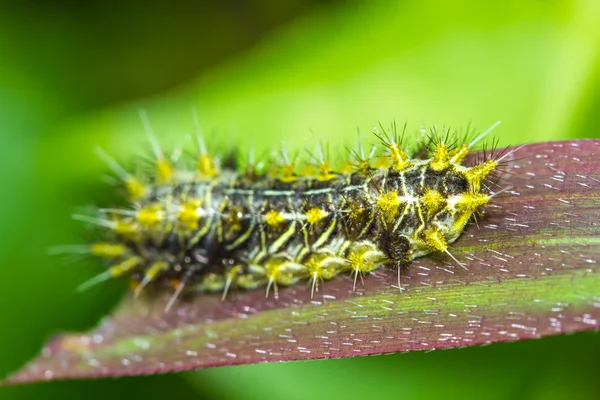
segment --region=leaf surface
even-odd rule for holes
[[[42,380],[148,374],[215,366],[274,361],[342,357],[478,345],[594,329],[600,326],[600,139],[529,144],[514,152],[504,169],[500,185],[511,189],[496,197],[484,216],[470,225],[450,249],[453,255],[469,265],[466,271],[445,258],[429,257],[418,259],[402,272],[403,293],[398,293],[396,271],[381,269],[369,276],[353,291],[351,277],[336,277],[311,299],[310,288],[299,285],[281,290],[278,299],[266,298],[262,290],[235,293],[233,297],[222,302],[217,294],[179,302],[168,312],[164,311],[169,294],[135,299],[128,298],[94,330],[81,334],[63,334],[51,340],[36,359],[4,383],[22,383]]]

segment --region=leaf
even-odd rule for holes
[[[281,290],[279,299],[265,298],[263,290],[244,292],[222,302],[219,296],[199,296],[192,300],[178,303],[168,314],[164,310],[168,295],[125,300],[114,314],[104,319],[98,328],[84,334],[64,334],[51,340],[39,357],[4,382],[9,384],[56,379],[149,374],[215,366],[274,361],[341,357],[466,346],[541,337],[555,334],[598,329],[600,324],[600,139],[528,144],[515,152],[500,183],[512,189],[497,197],[484,218],[471,225],[451,248],[454,256],[468,263],[467,271],[441,258],[429,257],[416,260],[402,273],[404,292],[397,292],[395,271],[378,270],[353,292],[350,276],[333,279],[311,301],[309,289],[299,285]]]

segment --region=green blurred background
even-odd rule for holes
[[[186,142],[186,133],[192,130],[190,107],[195,107],[214,147],[224,150],[233,143],[244,149],[252,139],[259,151],[284,138],[293,149],[306,145],[315,137],[325,137],[333,149],[353,142],[357,125],[366,133],[373,123],[396,120],[417,129],[422,124],[470,125],[484,129],[498,119],[505,121],[494,133],[505,144],[599,136],[600,120],[600,3],[596,0],[564,1],[507,1],[487,4],[479,1],[364,1],[271,0],[171,1],[166,5],[139,0],[122,4],[116,0],[90,1],[2,1],[0,8],[0,196],[0,376],[6,376],[35,355],[49,335],[62,330],[82,330],[91,327],[116,304],[125,289],[124,282],[111,282],[79,295],[74,288],[97,271],[97,264],[83,260],[47,256],[46,249],[52,245],[82,242],[90,233],[68,217],[88,205],[111,203],[115,193],[101,180],[106,168],[92,153],[96,143],[125,161],[149,153],[136,109],[147,108],[157,134],[167,147]],[[150,377],[48,383],[0,389],[0,399],[53,398],[77,399],[134,398],[335,398],[595,398],[600,391],[600,337],[595,332],[474,348],[350,359],[243,366]]]

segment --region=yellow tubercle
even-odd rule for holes
[[[357,165],[356,170],[360,175],[365,176],[369,174],[371,170],[371,168],[370,164],[368,160],[360,160]]]
[[[124,220],[117,220],[114,228],[115,232],[124,237],[131,239],[135,239],[138,237],[140,232],[137,225],[133,222]]]
[[[141,282],[137,286],[134,290],[134,296],[137,297],[141,292],[146,285],[154,280],[161,272],[166,270],[169,268],[169,264],[164,261],[158,261],[154,263],[149,267],[145,271],[144,276]]]
[[[445,170],[450,166],[450,162],[449,153],[447,147],[444,143],[441,143],[436,146],[433,156],[429,165],[433,170],[438,171]]]
[[[442,232],[437,228],[432,228],[425,232],[425,241],[428,246],[438,251],[442,252],[446,252],[448,248],[448,245],[446,241]]]
[[[381,194],[377,199],[377,205],[379,209],[383,215],[383,219],[388,222],[394,219],[398,211],[401,201],[397,192],[393,191]]]
[[[375,266],[375,263],[366,256],[366,251],[354,251],[349,254],[347,258],[350,268],[354,271],[358,273],[366,274],[371,272]]]
[[[346,257],[347,269],[351,270],[354,277],[354,282],[353,291],[356,287],[356,282],[359,275],[362,276],[370,273],[384,262],[384,255],[380,251],[376,249],[374,244],[370,243],[366,243],[358,243],[353,246]]]
[[[324,161],[319,164],[318,171],[317,180],[322,181],[328,181],[334,178],[335,174],[333,173],[333,169],[329,162],[328,161]]]
[[[435,213],[443,207],[445,200],[441,193],[434,189],[428,189],[422,197],[421,202],[425,209],[428,215],[431,215]]]
[[[457,216],[456,214],[450,233],[449,231],[450,236],[458,236],[463,230],[468,221],[474,213],[471,211],[463,211],[465,212],[457,213]]]
[[[242,272],[242,268],[241,265],[234,265],[226,274],[227,280],[229,280],[234,281],[237,276]]]
[[[312,208],[305,213],[306,221],[310,224],[317,224],[321,222],[326,216],[326,214],[322,209],[315,207],[316,208]]]
[[[404,151],[398,144],[394,143],[390,143],[388,146],[390,154],[391,166],[394,170],[399,171],[403,170],[411,165],[410,159]]]
[[[174,167],[169,161],[164,158],[159,158],[156,163],[156,178],[158,184],[164,184],[171,183],[173,178],[174,172]]]
[[[265,216],[265,220],[266,224],[273,228],[278,227],[285,221],[280,211],[272,210],[268,212],[267,212]]]
[[[147,228],[156,228],[161,222],[164,216],[164,213],[160,205],[161,204],[153,204],[141,209],[137,213],[137,221],[142,225]]]
[[[297,176],[295,172],[294,168],[291,164],[287,164],[287,165],[282,166],[281,171],[280,180],[285,183],[289,183],[293,182],[297,180]]]
[[[347,211],[346,215],[349,219],[353,220],[357,220],[363,217],[366,211],[361,205],[359,202],[355,202],[353,201],[348,204],[345,207]]]
[[[461,195],[455,204],[455,208],[461,211],[466,212],[474,212],[480,207],[489,203],[490,199],[490,196],[484,193],[468,193]]]
[[[489,160],[485,162],[478,165],[474,166],[465,172],[465,176],[474,191],[478,192],[480,190],[481,184],[488,174],[492,172],[498,165],[498,161],[494,160]]]
[[[449,231],[450,236],[457,236],[461,233],[471,216],[481,207],[489,203],[490,199],[489,195],[482,193],[469,193],[462,195],[455,201],[454,206],[455,211],[453,224],[452,225],[450,233]]]
[[[91,245],[90,249],[90,253],[95,256],[110,259],[118,258],[124,255],[127,251],[127,247],[121,244],[117,244],[104,242],[99,242]]]
[[[317,293],[319,288],[319,283],[323,281],[332,279],[336,272],[335,267],[335,263],[327,262],[328,258],[325,256],[319,255],[315,255],[308,259],[304,264],[307,270],[308,274],[311,284],[311,299],[316,291]]]
[[[169,265],[167,262],[163,261],[157,261],[148,268],[145,272],[144,277],[144,281],[151,281],[155,279],[158,275],[161,272],[167,269],[168,269]]]
[[[335,271],[330,265],[327,265],[323,262],[325,258],[323,257],[316,257],[312,256],[305,264],[307,270],[310,277],[315,280],[328,280],[334,277]]]
[[[284,259],[276,258],[266,261],[264,267],[265,275],[268,281],[266,291],[266,295],[268,296],[271,286],[273,286],[276,299],[278,295],[278,284],[285,286],[290,286],[307,275],[307,269],[304,265],[291,262]]]
[[[449,153],[450,158],[450,162],[453,164],[460,164],[469,153],[470,150],[468,145],[464,144]]]
[[[201,177],[206,178],[211,178],[215,177],[218,173],[218,169],[216,168],[215,161],[209,154],[201,154],[198,160],[197,165],[197,169]]]
[[[438,227],[432,227],[425,232],[424,237],[424,242],[430,249],[438,251],[444,253],[454,260],[461,268],[467,269],[465,265],[452,255],[448,250],[448,242],[444,233],[445,232],[447,236],[451,241],[456,239],[455,232],[452,231],[453,227],[448,231],[444,230],[444,232]]]
[[[191,200],[183,203],[180,210],[178,214],[178,225],[181,230],[186,231],[193,231],[198,229],[198,225],[200,218],[197,212],[198,208],[201,206],[201,202],[197,200]]]
[[[130,176],[125,181],[125,187],[128,193],[132,200],[138,200],[144,197],[146,193],[146,188],[139,180],[135,178]]]
[[[127,259],[121,263],[117,265],[110,267],[108,270],[111,277],[117,277],[122,275],[126,273],[143,264],[144,260],[138,256],[134,256]]]

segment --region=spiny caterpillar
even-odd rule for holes
[[[278,286],[289,286],[301,281],[308,282],[312,295],[324,281],[344,272],[352,274],[354,281],[382,266],[397,267],[400,288],[400,269],[414,259],[432,253],[446,254],[463,267],[447,249],[460,235],[469,219],[491,200],[495,194],[486,183],[504,157],[487,157],[469,168],[461,163],[473,148],[496,124],[467,143],[460,143],[452,133],[438,134],[434,130],[422,137],[416,149],[409,151],[394,126],[390,131],[375,128],[375,135],[385,148],[381,155],[374,156],[375,147],[366,157],[361,142],[337,172],[319,148],[313,158],[302,170],[284,149],[265,171],[260,171],[251,154],[244,171],[222,166],[207,150],[202,137],[198,135],[199,152],[193,170],[180,169],[165,156],[153,134],[145,113],[141,113],[156,157],[154,178],[146,182],[129,173],[103,151],[99,151],[100,157],[106,161],[125,187],[131,207],[123,209],[100,209],[100,217],[74,216],[107,229],[107,240],[91,244],[85,251],[111,262],[110,268],[80,286],[85,288],[111,278],[126,275],[131,277],[136,297],[146,286],[169,287],[173,292],[167,310],[186,288],[186,292],[221,292],[224,299],[231,288],[252,289],[263,287],[268,295],[271,289],[277,298]]]

